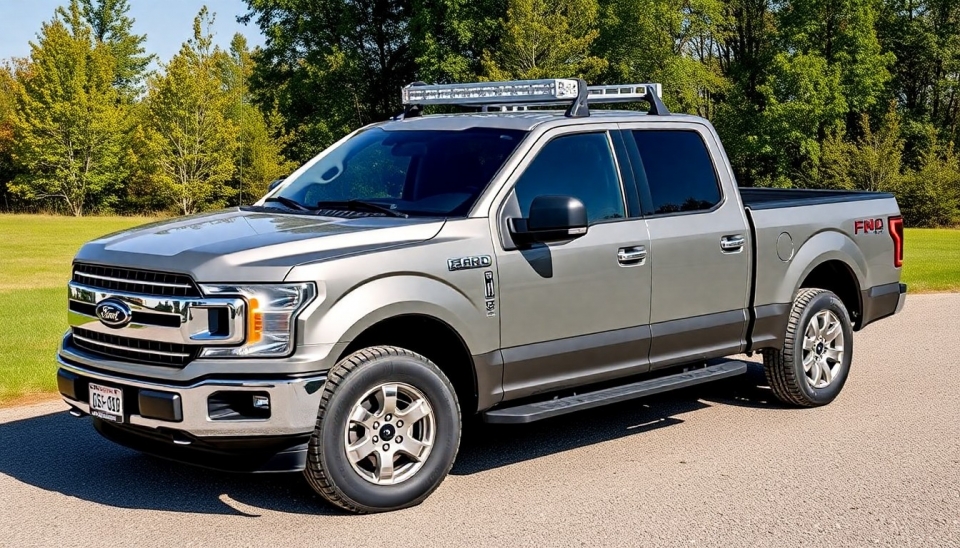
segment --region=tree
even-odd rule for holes
[[[14,67],[10,64],[0,65],[0,204],[6,209],[10,209],[10,198],[7,185],[14,177],[16,173],[13,157],[14,142],[15,102],[16,81],[14,77]]]
[[[31,43],[30,62],[16,69],[16,114],[13,127],[15,137],[14,158],[23,171],[10,186],[11,191],[23,198],[31,200],[53,198],[61,200],[72,214],[79,216],[89,208],[105,210],[117,202],[117,190],[126,170],[123,161],[125,111],[113,86],[114,64],[111,51],[105,45],[93,42],[90,27],[84,22],[77,0],[72,0],[67,8],[58,8],[54,20],[43,25],[37,43]]]
[[[413,0],[410,27],[411,48],[416,65],[416,78],[429,83],[473,82],[481,71],[481,59],[484,51],[497,51],[501,37],[501,21],[506,16],[507,0]]]
[[[484,52],[482,62],[483,74],[491,80],[536,79],[566,77],[579,77],[589,81],[597,79],[606,67],[606,61],[591,54],[590,47],[600,34],[597,28],[598,6],[596,0],[509,0],[506,18],[503,23],[504,31],[503,39],[495,53],[488,51]]]
[[[214,47],[209,29],[214,19],[204,6],[194,20],[193,35],[165,67],[165,74],[149,78],[144,113],[145,131],[141,138],[141,158],[155,167],[156,176],[165,193],[184,215],[221,206],[236,192],[225,184],[233,175],[239,128],[226,115],[232,98],[223,86],[222,71],[225,53]]]
[[[153,54],[147,55],[143,46],[147,36],[132,34],[132,27],[135,21],[127,16],[129,9],[128,0],[80,0],[84,17],[92,29],[94,38],[97,42],[106,44],[112,53],[116,63],[114,85],[125,93],[128,98],[133,98],[142,90],[141,85],[149,65],[155,57]]]
[[[255,55],[256,63],[251,84],[255,101],[267,112],[277,110],[286,121],[286,129],[292,136],[286,155],[300,161],[308,159],[343,135],[359,126],[386,119],[400,111],[400,88],[416,79],[416,67],[410,42],[411,0],[373,0],[362,2],[347,0],[246,0],[250,11],[241,20],[245,22],[255,21],[266,37],[265,47]]]
[[[854,143],[844,140],[844,133],[842,129],[834,132],[826,138],[822,145],[822,153],[817,168],[813,172],[815,180],[807,180],[811,185],[826,188],[891,192],[898,191],[902,178],[904,141],[902,136],[900,115],[896,109],[895,103],[891,102],[890,107],[882,119],[877,130],[873,128],[869,118],[866,114],[862,115],[859,136]]]
[[[714,96],[727,87],[727,81],[721,72],[720,57],[722,40],[727,32],[727,17],[721,0],[604,0],[601,4],[602,13],[599,38],[596,47],[596,52],[610,63],[603,80],[612,83],[653,81],[663,84],[665,104],[673,111],[693,113],[708,117],[713,116]]]
[[[960,222],[960,160],[952,143],[944,143],[934,140],[934,144],[923,153],[920,169],[906,175],[897,199],[907,226],[926,226],[930,227],[953,226]]]
[[[850,113],[855,115],[851,120],[855,125],[860,113],[866,112],[880,101],[886,90],[886,85],[890,78],[889,68],[895,60],[894,54],[882,52],[876,29],[878,0],[790,0],[779,12],[779,30],[782,50],[799,52],[808,55],[815,54],[824,59],[829,67],[838,69],[841,76],[841,88]]]
[[[842,130],[844,117],[849,109],[842,92],[840,67],[830,65],[819,54],[781,53],[775,56],[766,81],[757,87],[765,106],[759,114],[759,134],[741,136],[752,144],[752,155],[763,158],[769,170],[758,177],[762,185],[782,187],[801,186],[804,173],[819,162],[821,141],[829,133]]]
[[[231,186],[237,187],[239,203],[254,201],[265,193],[269,182],[292,171],[295,166],[283,157],[281,151],[287,136],[274,137],[282,132],[280,116],[275,112],[264,113],[250,102],[249,83],[253,68],[253,63],[246,39],[239,33],[232,38],[229,55],[223,58],[223,81],[230,100],[227,107],[226,116],[239,128],[234,160],[235,172],[231,179]]]

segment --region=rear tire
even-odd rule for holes
[[[812,288],[800,290],[794,301],[790,314],[783,345],[780,349],[766,349],[762,350],[764,370],[767,380],[776,397],[786,403],[803,407],[814,407],[829,404],[838,396],[847,379],[853,352],[852,325],[847,308],[833,292]]]
[[[332,369],[324,386],[315,430],[309,442],[305,477],[313,489],[331,503],[354,513],[370,513],[396,510],[420,504],[437,488],[451,469],[459,448],[461,425],[459,405],[452,384],[434,363],[424,357],[402,348],[383,346],[363,349],[345,358]]]

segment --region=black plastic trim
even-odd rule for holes
[[[93,422],[96,430],[110,441],[141,452],[177,462],[225,472],[297,472],[305,469],[307,456],[307,446],[310,437],[309,433],[292,436],[269,437],[215,438],[198,438],[177,430],[155,430],[129,425],[119,426],[94,418]],[[189,445],[177,445],[175,440],[189,441]]]
[[[869,288],[861,291],[861,299],[863,312],[860,327],[861,329],[871,323],[894,314],[899,303],[900,295],[907,292],[907,285],[900,283],[891,283]]]
[[[746,310],[740,309],[651,324],[652,340],[650,354],[651,369],[659,369],[679,364],[695,362],[734,354],[742,351],[745,345],[744,332],[748,319]]]
[[[504,400],[512,400],[536,394],[580,386],[645,372],[649,369],[647,358],[650,345],[650,327],[645,325],[501,349],[503,364],[503,386]]]
[[[176,393],[165,392],[145,389],[139,389],[138,397],[140,416],[152,419],[174,422],[182,422],[183,418],[181,396]]]
[[[754,308],[755,319],[750,336],[750,343],[747,350],[757,350],[763,348],[782,348],[792,303],[778,303],[758,306]]]
[[[725,360],[706,367],[593,391],[569,396],[491,410],[483,414],[484,420],[489,423],[510,424],[519,424],[532,422],[565,414],[652,395],[738,375],[746,373],[748,368],[745,362],[733,360]]]

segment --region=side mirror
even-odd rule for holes
[[[584,236],[587,232],[587,213],[584,205],[579,199],[567,196],[538,196],[532,201],[528,218],[524,219],[509,218],[509,225],[512,238],[518,244],[528,244],[538,242],[545,242],[569,240]]]
[[[286,179],[284,178],[279,178],[270,182],[268,186],[268,193],[273,190]]]

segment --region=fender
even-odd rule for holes
[[[777,302],[791,303],[800,288],[801,284],[814,269],[827,261],[836,260],[845,264],[854,275],[859,289],[865,287],[867,266],[865,257],[854,241],[845,234],[837,230],[829,229],[814,235],[805,241],[797,251],[790,264],[777,291]]]
[[[482,309],[483,302],[473,303],[469,297],[452,286],[434,278],[409,274],[399,274],[372,279],[350,290],[323,312],[318,321],[310,323],[304,338],[314,343],[350,343],[366,329],[383,320],[398,316],[415,314],[433,317],[449,325],[462,339],[472,356],[499,349],[499,322],[488,321]]]

